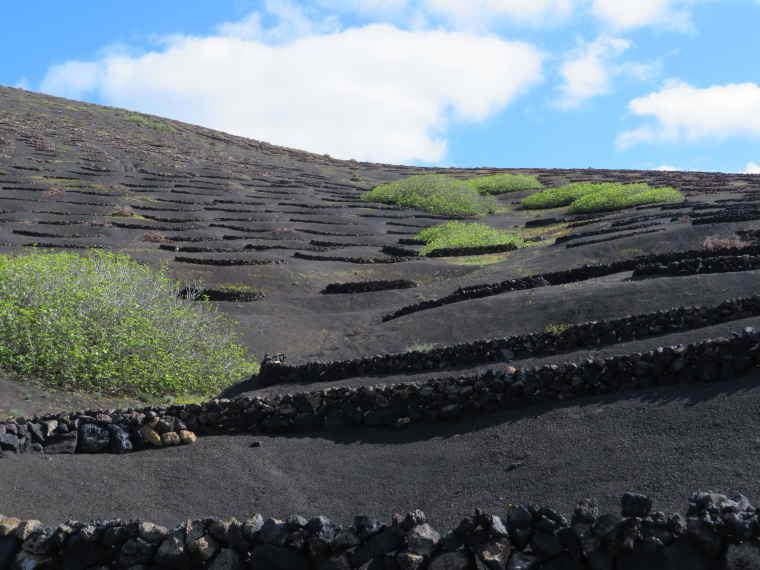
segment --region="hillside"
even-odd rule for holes
[[[145,115],[0,86],[0,255],[16,254],[29,247],[68,251],[94,248],[121,251],[153,267],[165,264],[172,276],[187,285],[200,283],[223,312],[239,322],[245,344],[263,365],[261,376],[245,377],[220,396],[277,397],[333,387],[361,388],[402,383],[449,382],[505,373],[539,377],[536,367],[591,367],[590,361],[656,351],[645,373],[629,373],[631,392],[592,386],[576,398],[546,383],[509,405],[463,404],[449,421],[385,416],[374,425],[353,426],[347,416],[325,428],[302,434],[268,429],[201,437],[195,445],[120,455],[14,455],[0,461],[4,479],[0,513],[52,523],[67,519],[139,518],[169,525],[193,516],[324,515],[347,522],[360,513],[380,518],[421,508],[436,528],[449,528],[477,507],[496,513],[513,503],[537,503],[569,512],[580,498],[597,497],[603,509],[616,511],[621,493],[635,491],[652,496],[657,509],[682,511],[689,492],[710,488],[760,501],[756,428],[760,398],[754,361],[728,366],[719,351],[697,353],[692,376],[678,376],[672,356],[658,372],[657,349],[721,338],[733,339],[760,321],[753,301],[729,302],[757,294],[760,176],[693,172],[533,169],[432,169],[338,160]],[[430,171],[465,179],[504,172],[532,174],[548,188],[575,182],[641,182],[680,189],[687,201],[590,216],[572,216],[566,208],[526,212],[518,202],[533,191],[500,195],[496,212],[479,220],[535,240],[529,247],[503,253],[427,258],[416,255],[420,246],[403,243],[425,228],[448,221],[447,217],[359,200],[365,192],[382,183]],[[71,394],[4,378],[0,383],[0,417],[146,404],[113,400],[98,394]],[[357,293],[323,294],[332,283],[411,280],[417,287]],[[413,251],[404,258],[387,253],[389,246]],[[264,360],[266,354],[285,354],[284,365]],[[608,322],[633,315],[640,319],[612,326]],[[707,307],[702,311],[663,312],[686,307]],[[515,343],[477,343],[508,337]],[[424,356],[418,349],[449,350]],[[565,337],[541,338],[552,331]]]

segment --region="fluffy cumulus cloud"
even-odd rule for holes
[[[760,87],[754,83],[732,84],[699,88],[680,82],[671,82],[660,91],[631,101],[627,108],[636,115],[654,117],[654,123],[647,123],[636,129],[622,133],[617,140],[618,147],[626,148],[639,143],[677,142],[684,140],[690,142],[711,138],[722,139],[741,136],[755,138],[760,136]]]
[[[428,31],[410,32],[385,24],[306,36],[277,46],[250,38],[263,33],[254,17],[225,29],[226,35],[202,38],[171,37],[164,49],[139,56],[113,54],[93,62],[72,61],[50,69],[40,90],[74,98],[95,91],[105,103],[174,118],[273,143],[341,157],[387,162],[437,162],[446,158],[446,128],[452,121],[479,121],[500,110],[542,77],[542,54],[529,44],[462,32]]]
[[[760,165],[757,164],[753,162],[748,162],[748,163],[745,168],[744,173],[749,174],[760,174]]]
[[[563,107],[573,107],[590,97],[610,92],[610,78],[618,71],[613,65],[614,60],[631,45],[630,41],[605,35],[601,35],[593,42],[576,51],[561,67],[560,72],[564,82],[561,87],[562,97],[558,104]]]

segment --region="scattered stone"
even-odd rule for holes
[[[139,432],[144,438],[146,442],[155,446],[162,446],[163,444],[161,437],[154,429],[146,425],[139,427]]]
[[[195,434],[191,431],[187,430],[182,430],[179,432],[179,436],[183,444],[190,444],[195,443],[197,438]]]
[[[173,445],[179,445],[181,442],[180,436],[175,432],[167,432],[160,435],[161,442],[164,446]]]

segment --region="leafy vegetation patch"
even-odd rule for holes
[[[676,201],[684,198],[683,194],[671,188],[652,188],[646,183],[624,185],[620,183],[574,183],[563,187],[548,189],[524,198],[521,202],[524,209],[548,209],[566,206],[570,206],[569,211],[573,213],[586,213],[616,210],[641,205],[663,202]]]
[[[420,253],[424,256],[435,249],[450,248],[463,248],[494,245],[513,244],[517,246],[524,245],[524,239],[514,234],[493,228],[485,224],[479,223],[467,223],[452,221],[445,224],[431,227],[424,230],[417,234],[415,238],[425,241],[426,245],[421,248]]]
[[[147,118],[140,115],[132,115],[125,118],[125,120],[135,123],[143,127],[150,128],[155,130],[159,130],[172,133],[177,132],[175,128],[170,125],[157,121],[153,121]]]
[[[495,204],[493,198],[486,196],[481,196],[475,188],[466,182],[444,175],[434,174],[413,176],[376,187],[361,198],[366,201],[381,203],[393,203],[431,213],[461,217],[476,216],[494,212]]]
[[[0,370],[59,386],[127,396],[146,394],[161,396],[189,393],[211,395],[238,381],[252,370],[254,363],[247,357],[245,348],[238,344],[230,322],[205,304],[177,297],[181,288],[161,271],[155,273],[123,254],[92,252],[87,256],[65,253],[53,254],[33,251],[19,256],[0,256]]]
[[[536,177],[522,174],[514,174],[505,173],[475,178],[465,181],[475,188],[480,194],[487,195],[494,195],[527,190],[543,188],[543,185],[538,181]]]
[[[684,194],[670,187],[658,188],[651,188],[646,184],[636,184],[617,189],[608,189],[584,196],[572,203],[568,211],[572,213],[588,213],[618,210],[636,206],[659,203],[679,201],[684,199]]]

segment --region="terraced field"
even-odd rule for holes
[[[476,510],[504,514],[513,503],[535,503],[569,514],[580,499],[596,497],[603,512],[618,512],[622,493],[632,491],[651,496],[657,510],[684,512],[689,492],[710,489],[760,500],[757,412],[760,402],[756,366],[760,253],[760,176],[721,173],[537,169],[429,169],[338,160],[137,113],[0,87],[0,254],[11,255],[32,247],[55,251],[95,248],[123,252],[150,266],[164,265],[183,285],[201,285],[211,302],[235,320],[262,369],[220,393],[219,418],[210,418],[211,409],[198,410],[196,444],[123,454],[7,454],[1,461],[0,513],[54,524],[67,519],[139,518],[170,526],[190,517],[325,516],[348,525],[357,514],[386,520],[393,514],[422,509],[433,527],[445,530]],[[566,208],[526,212],[518,202],[533,191],[499,195],[496,212],[478,220],[532,239],[529,247],[480,255],[421,257],[415,234],[450,218],[361,200],[361,196],[378,184],[429,171],[466,179],[508,171],[533,175],[547,188],[574,182],[641,182],[683,191],[686,201],[589,216],[570,215]],[[99,394],[71,393],[8,379],[0,380],[0,416],[27,417],[95,409],[158,406],[171,416],[171,404],[115,400]],[[249,422],[222,421],[232,400],[251,410]],[[319,404],[298,408],[319,392]]]

